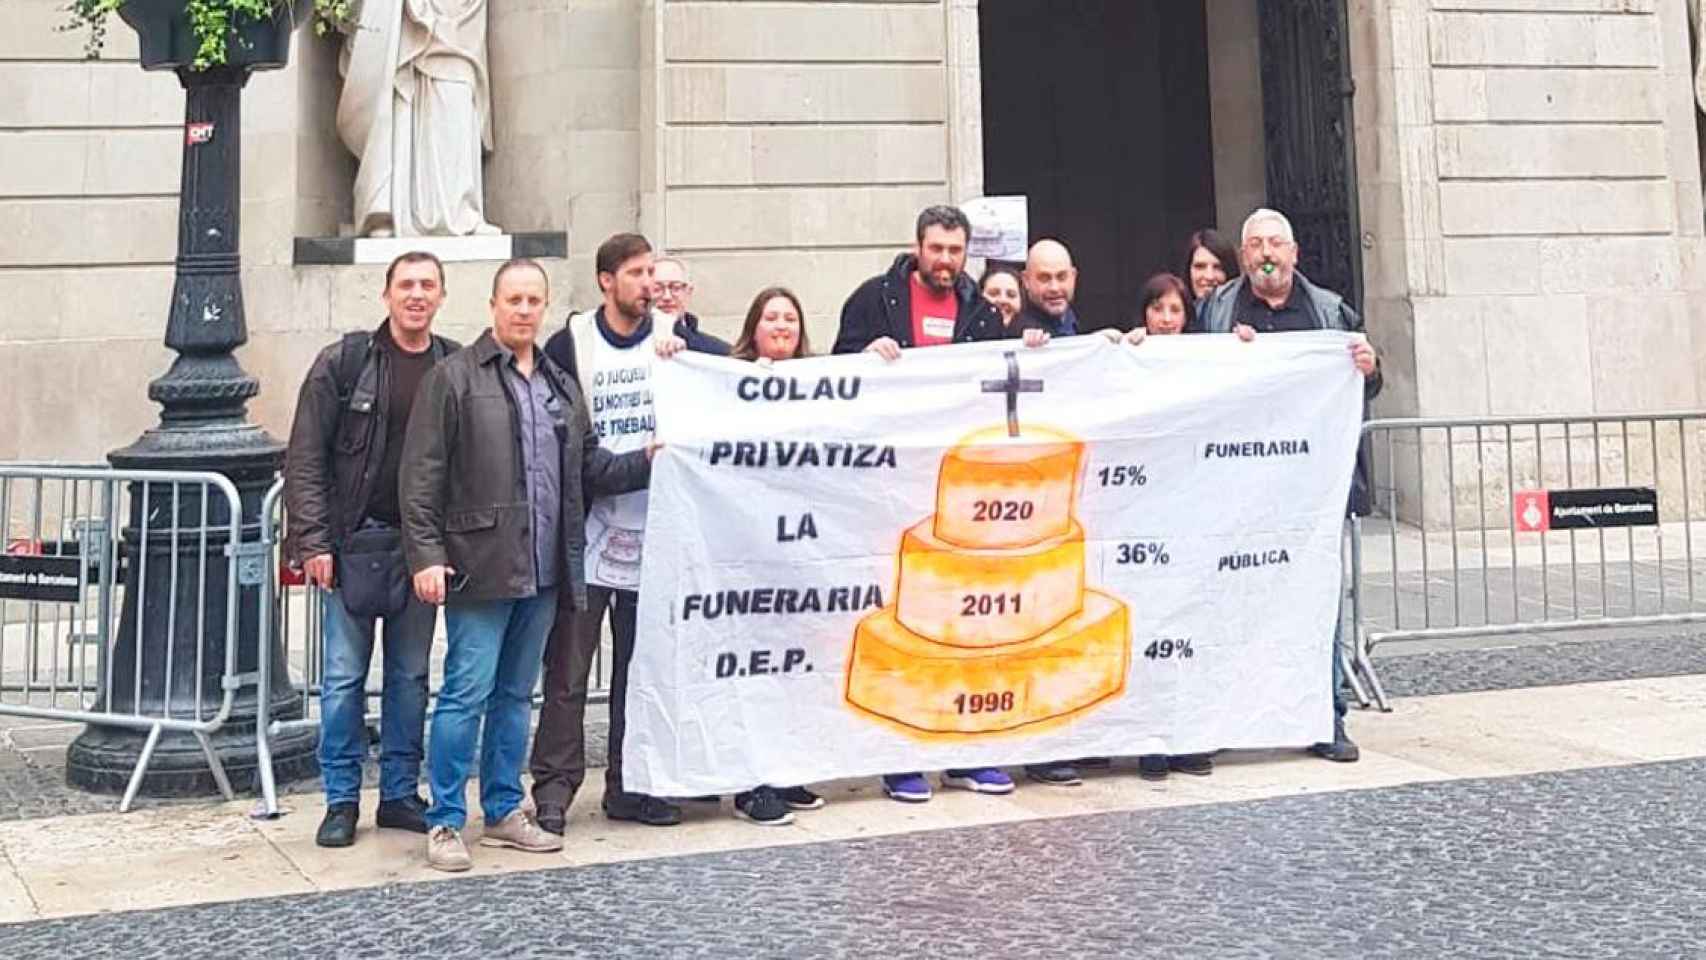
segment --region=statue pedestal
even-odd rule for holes
[[[455,237],[399,237],[377,238],[339,237],[295,239],[293,261],[298,266],[311,265],[389,264],[397,255],[416,250],[430,252],[444,262],[494,261],[501,262],[517,257],[545,259],[567,257],[567,235],[563,232],[533,232]]]

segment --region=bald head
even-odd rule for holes
[[[1076,273],[1068,248],[1057,240],[1043,239],[1033,244],[1028,253],[1024,275],[1025,290],[1030,302],[1051,317],[1061,318],[1070,307],[1075,295]]]

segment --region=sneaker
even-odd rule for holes
[[[824,798],[804,786],[795,786],[777,790],[779,795],[790,808],[796,810],[816,810],[826,805]]]
[[[1158,781],[1167,779],[1169,770],[1169,761],[1166,755],[1144,755],[1139,758],[1139,776],[1146,780]]]
[[[914,803],[921,803],[929,801],[933,795],[932,787],[922,773],[903,773],[882,776],[882,786],[885,794],[890,798],[901,802]]]
[[[607,794],[602,803],[602,808],[608,819],[637,822],[651,826],[672,826],[681,823],[681,809],[674,804],[657,797],[636,793],[624,792],[613,796]]]
[[[1205,753],[1168,757],[1168,765],[1170,770],[1181,773],[1198,776],[1206,776],[1212,774],[1214,767],[1212,755]]]
[[[425,816],[427,802],[416,794],[392,800],[382,801],[378,806],[376,813],[376,826],[385,829],[397,829],[426,835],[429,829]]]
[[[464,872],[471,868],[472,860],[459,832],[446,826],[439,826],[431,829],[427,836],[427,862],[429,867],[446,872]]]
[[[734,812],[736,817],[761,825],[789,825],[795,820],[787,804],[775,789],[767,786],[762,786],[750,791],[739,793],[734,798]]]
[[[528,852],[543,853],[562,851],[564,845],[561,837],[543,830],[530,814],[518,808],[496,823],[486,823],[480,841],[482,846],[514,848]]]
[[[1025,772],[1029,779],[1046,785],[1067,787],[1080,785],[1082,780],[1075,766],[1066,762],[1055,762],[1051,763],[1026,765]]]
[[[321,847],[332,848],[350,847],[354,842],[359,809],[356,804],[335,804],[328,807],[316,835],[316,844]]]
[[[968,790],[974,792],[995,795],[1002,795],[1012,793],[1016,786],[1010,776],[997,768],[974,768],[976,769],[949,770],[945,771],[941,781],[943,786]]]

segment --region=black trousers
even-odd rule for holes
[[[636,636],[637,592],[588,585],[586,610],[573,609],[571,591],[561,590],[556,622],[548,640],[544,657],[543,705],[530,763],[535,803],[568,806],[586,777],[585,714],[591,669],[600,644],[604,615],[609,610],[613,640],[613,660],[610,695],[609,760],[606,772],[606,794],[622,791],[621,750],[624,729],[627,679]]]

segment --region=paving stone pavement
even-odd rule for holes
[[[1398,643],[1382,649],[1376,662],[1388,694],[1402,697],[1706,673],[1706,632],[1631,633],[1592,640],[1559,639],[1513,646],[1410,652]],[[77,728],[63,725],[57,739],[40,727],[25,727],[28,738],[16,727],[0,728],[0,822],[116,810],[117,798],[88,794],[65,785],[63,750],[47,745],[67,741]],[[588,731],[589,764],[603,764],[607,726],[603,719],[589,714]],[[318,780],[280,785],[285,793],[316,793],[321,789]],[[138,808],[204,801],[138,798]],[[370,759],[364,779],[367,786],[377,786],[377,763]],[[1497,644],[1497,639],[1481,639],[1480,643]]]
[[[1339,957],[1689,957],[1706,951],[1706,892],[1699,883],[1706,815],[1697,799],[1706,760],[1429,784],[1198,807],[1084,816],[809,845],[673,858],[0,927],[0,957],[189,958],[237,953],[271,958],[425,956],[438,958],[1020,956],[1290,958]]]
[[[118,797],[90,793],[68,786],[65,777],[65,752],[63,746],[82,728],[76,725],[58,724],[6,728],[0,725],[0,822],[117,811]],[[603,766],[606,761],[608,722],[590,707],[586,732],[588,766]],[[319,794],[322,790],[321,780],[315,779],[278,784],[280,794]],[[203,798],[137,798],[134,809],[208,802]],[[371,751],[363,769],[363,787],[376,788],[379,784],[377,754]],[[254,785],[233,784],[239,795],[256,795]]]
[[[1562,639],[1521,645],[1410,653],[1390,653],[1374,661],[1383,684],[1390,696],[1420,696],[1706,673],[1706,632],[1675,632],[1658,635],[1630,634],[1602,640],[1586,641]]]

